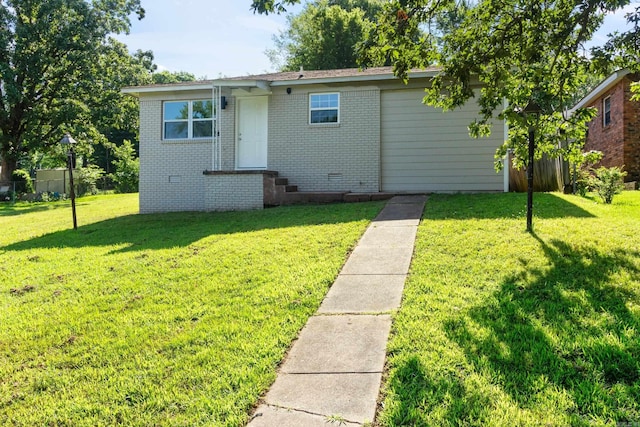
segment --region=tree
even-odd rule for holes
[[[115,188],[116,192],[121,193],[129,193],[138,191],[139,175],[139,160],[135,155],[135,151],[133,146],[130,141],[125,140],[121,146],[114,148],[114,152],[115,160],[113,161],[116,171],[113,175],[113,179],[116,185]]]
[[[166,71],[156,72],[151,75],[153,84],[164,84],[185,82],[194,81],[197,79],[193,74],[183,71],[173,72]]]
[[[139,0],[49,0],[45,1],[9,0],[0,4],[0,155],[2,162],[0,181],[8,181],[21,156],[37,152],[50,152],[55,151],[62,133],[71,132],[82,146],[78,147],[79,151],[91,151],[86,147],[104,138],[99,130],[108,119],[123,120],[130,111],[112,110],[114,93],[119,91],[122,64],[130,65],[130,56],[122,44],[108,36],[112,34],[127,32],[130,27],[129,14],[136,13],[140,20],[145,15]]]
[[[471,135],[477,137],[488,135],[493,117],[506,119],[510,125],[508,141],[496,152],[496,168],[502,167],[501,160],[509,149],[514,150],[516,167],[528,163],[530,134],[536,134],[534,158],[563,156],[568,161],[580,159],[587,123],[595,115],[591,109],[580,109],[570,116],[564,112],[570,105],[572,92],[582,85],[590,65],[589,59],[584,55],[585,45],[602,23],[604,15],[628,4],[629,0],[571,0],[563,2],[543,2],[539,0],[480,0],[463,9],[453,0],[389,0],[367,40],[360,48],[360,62],[364,65],[390,59],[397,75],[406,81],[412,68],[422,68],[435,63],[442,69],[426,90],[425,103],[448,110],[458,108],[472,98],[478,98],[479,118],[469,125]],[[415,36],[421,27],[451,13],[461,15],[460,24],[441,37],[429,32],[415,41]],[[262,13],[284,9],[295,0],[254,0],[253,9]],[[527,107],[539,106],[540,114],[527,114]]]
[[[376,14],[382,10],[382,2],[378,0],[317,0],[307,4],[300,14],[287,16],[288,28],[273,39],[276,48],[266,51],[273,65],[280,70],[287,71],[297,70],[301,68],[318,70],[325,69],[336,69],[357,67],[356,45],[366,38],[366,34],[372,29]]]

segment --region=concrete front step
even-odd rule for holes
[[[285,205],[309,203],[330,203],[343,202],[346,192],[287,192],[283,194],[283,198],[281,204]]]
[[[274,182],[276,186],[277,185],[288,185],[288,180],[287,178],[277,177]]]
[[[347,193],[344,198],[344,202],[361,202],[374,201],[387,200],[392,198],[395,195],[391,193],[385,193],[381,192],[377,193],[355,193]]]

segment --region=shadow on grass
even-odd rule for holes
[[[61,202],[34,203],[28,204],[22,203],[18,205],[6,202],[8,203],[0,203],[0,217],[18,216],[21,215],[46,211],[64,208],[70,209],[70,202],[65,203]]]
[[[433,195],[427,204],[425,218],[436,220],[496,219],[503,218],[526,218],[527,193],[495,193],[493,194]],[[583,218],[594,217],[593,215],[580,207],[553,193],[535,193],[534,198],[534,217],[543,218],[559,218],[568,217]],[[441,198],[446,199],[446,203],[436,203]]]
[[[261,230],[327,224],[335,224],[372,219],[384,204],[372,203],[282,207],[256,211],[232,212],[185,212],[123,216],[82,226],[76,231],[70,229],[54,232],[30,240],[14,243],[1,248],[5,250],[21,251],[36,248],[52,248],[102,246],[126,244],[128,246],[118,252],[177,247],[185,247],[207,236],[251,232]]]
[[[627,301],[640,301],[639,290],[620,286],[612,280],[612,275],[623,272],[631,277],[630,283],[637,283],[640,274],[636,263],[640,253],[632,250],[602,253],[595,247],[574,248],[562,241],[552,240],[547,243],[535,235],[552,267],[547,271],[526,270],[506,281],[492,299],[494,303],[473,309],[465,316],[450,320],[445,326],[447,335],[463,349],[467,358],[478,372],[488,370],[492,378],[499,378],[501,389],[522,406],[530,405],[543,388],[563,391],[569,394],[576,405],[578,414],[585,416],[613,417],[617,420],[626,420],[630,416],[640,418],[636,402],[640,401],[640,342],[632,331],[640,331],[640,319],[628,310]],[[606,392],[613,388],[617,390],[617,394]],[[526,266],[527,260],[523,258],[519,261]]]
[[[439,372],[428,371],[417,356],[410,357],[394,370],[388,385],[391,394],[398,396],[391,425],[421,425],[424,414],[436,413],[443,424],[456,425],[486,423],[487,409],[495,406],[495,388],[507,395],[520,409],[546,411],[540,407],[556,409],[563,404],[563,396],[568,396],[570,402],[565,410],[574,425],[586,425],[593,419],[636,422],[640,420],[640,348],[640,319],[629,310],[628,302],[640,303],[640,289],[631,285],[640,281],[638,262],[640,252],[632,250],[627,251],[601,252],[595,247],[573,247],[560,240],[544,241],[534,234],[549,261],[550,270],[538,271],[529,269],[506,280],[486,304],[449,317],[444,323],[445,335],[461,349],[470,367],[448,366]],[[474,381],[467,381],[471,373],[482,376],[491,386],[482,390]],[[625,287],[617,283],[613,276],[618,273],[628,277]]]

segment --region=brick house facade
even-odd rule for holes
[[[414,71],[408,85],[394,76],[390,67],[382,68],[287,72],[194,82],[126,88],[122,91],[138,98],[140,106],[140,212],[241,210],[305,200],[313,201],[338,196],[345,200],[369,194],[370,198],[399,193],[508,191],[508,167],[501,175],[494,171],[494,153],[507,136],[503,121],[496,120],[491,136],[477,141],[470,137],[467,127],[480,110],[474,101],[450,113],[422,104],[424,89],[438,70],[432,69]]]
[[[597,109],[597,115],[589,124],[585,150],[594,150],[601,151],[603,155],[600,165],[607,167],[622,166],[627,173],[625,181],[640,181],[640,102],[632,101],[630,87],[632,82],[640,81],[640,74],[634,74],[626,70],[619,70],[606,79],[577,104],[575,108],[584,107],[592,107]]]

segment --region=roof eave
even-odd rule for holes
[[[399,80],[399,78],[393,74],[379,74],[375,75],[367,74],[362,75],[338,77],[325,77],[309,79],[302,78],[298,79],[273,81],[270,86],[285,86],[304,85],[323,84],[346,83],[358,83],[370,81],[380,81]],[[409,79],[418,78],[433,77],[437,75],[438,71],[421,71],[410,73]]]
[[[185,84],[151,85],[150,86],[126,87],[121,90],[122,93],[134,96],[139,96],[142,94],[161,93],[185,91],[204,90],[211,89],[215,87],[222,86],[236,88],[255,88],[268,89],[270,83],[262,80],[226,80],[215,80],[193,84],[195,83]]]
[[[590,104],[602,94],[610,89],[622,79],[622,78],[631,73],[630,69],[621,69],[614,72],[605,79],[595,88],[584,97],[572,108],[568,111],[572,114],[576,110],[584,107]]]

